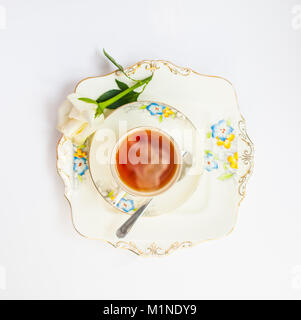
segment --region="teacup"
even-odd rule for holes
[[[147,198],[153,198],[147,214],[151,216],[163,214],[179,208],[191,196],[198,186],[200,177],[203,171],[203,148],[202,139],[198,131],[190,120],[184,114],[173,107],[164,103],[149,101],[138,101],[122,106],[106,116],[106,119],[91,139],[89,151],[89,170],[93,183],[103,199],[111,206],[121,212],[131,214],[144,204]],[[116,167],[116,154],[120,145],[129,134],[137,132],[143,128],[161,133],[167,140],[172,142],[175,153],[175,161],[180,163],[174,172],[163,186],[154,190],[138,190],[122,179]],[[184,151],[191,156],[192,166],[187,166],[187,157],[183,155]]]
[[[112,150],[111,159],[111,170],[113,177],[122,190],[134,196],[143,197],[153,197],[162,194],[171,188],[180,177],[182,169],[181,153],[178,145],[174,139],[164,131],[154,127],[145,126],[132,129],[125,133],[117,142]]]

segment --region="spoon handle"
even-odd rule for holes
[[[116,236],[119,238],[124,238],[128,233],[139,217],[143,214],[145,210],[151,202],[152,198],[149,200],[144,204],[127,220],[116,232]]]

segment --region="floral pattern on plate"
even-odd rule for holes
[[[233,133],[234,130],[229,119],[228,121],[224,120],[220,120],[215,124],[211,126],[211,132],[212,130],[211,136],[217,140],[217,145],[220,146],[224,146],[228,150],[231,146],[231,142],[234,140],[235,136]]]
[[[167,117],[175,118],[177,114],[177,112],[171,108],[166,106],[160,105],[156,103],[152,103],[148,105],[141,106],[140,109],[147,109],[145,110],[149,111],[150,115],[154,116],[158,116],[159,122],[162,122],[164,118],[169,118]]]
[[[86,146],[85,145],[79,146],[75,146],[74,144],[73,149],[74,147],[73,164],[73,171],[76,177],[81,181],[82,181],[82,178],[85,174],[88,169],[88,164],[87,157]]]
[[[134,200],[126,198],[126,193],[120,191],[108,190],[110,191],[105,191],[101,193],[103,197],[104,197],[117,208],[126,213],[131,213],[136,210],[136,208]],[[100,188],[100,184],[96,187]],[[120,196],[120,195],[122,195],[121,199]]]
[[[219,172],[218,179],[222,181],[226,180],[233,177],[237,173],[238,167],[238,161],[237,142],[235,138],[235,131],[232,125],[230,120],[226,120],[222,119],[217,122],[210,127],[211,131],[207,133],[207,139],[211,142],[211,146],[210,150],[205,150],[205,169],[209,172],[215,171]]]
[[[218,164],[217,160],[215,156],[211,151],[207,150],[205,152],[205,169],[209,172],[213,171],[218,169]]]
[[[122,198],[117,204],[116,207],[127,213],[128,213],[134,210],[135,209],[134,202],[133,200],[129,199]]]

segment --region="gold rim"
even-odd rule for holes
[[[149,256],[165,256],[170,254],[178,249],[190,247],[209,241],[221,239],[229,235],[234,231],[237,221],[239,208],[242,201],[246,195],[246,186],[253,172],[254,164],[254,145],[247,133],[245,120],[241,113],[239,106],[237,93],[232,83],[228,79],[218,76],[203,74],[197,72],[189,68],[180,67],[168,61],[162,60],[143,60],[124,70],[129,74],[134,74],[138,68],[145,64],[145,69],[153,72],[161,68],[157,64],[162,64],[167,67],[174,74],[184,76],[188,76],[192,73],[201,76],[212,78],[217,78],[228,82],[231,86],[234,92],[237,109],[241,118],[238,123],[239,135],[242,142],[247,145],[248,150],[244,150],[240,158],[248,168],[244,174],[238,179],[238,191],[241,198],[236,209],[234,226],[232,228],[228,233],[220,237],[216,238],[198,241],[193,243],[192,241],[176,242],[172,243],[166,250],[162,248],[153,242],[144,251],[137,246],[134,242],[118,241],[114,243],[104,239],[97,238],[93,239],[84,235],[78,231],[74,223],[71,201],[67,198],[66,191],[64,195],[68,202],[71,210],[71,218],[73,227],[78,234],[87,239],[94,240],[101,240],[111,245],[116,248],[124,249],[134,253],[140,256],[148,257]],[[56,148],[57,160],[56,165],[58,174],[62,177],[64,184],[65,184],[62,174],[67,175],[62,169],[58,168],[58,148],[61,144],[63,138],[67,141],[66,137],[62,136],[59,140]],[[88,79],[101,78],[113,74],[119,74],[118,70],[101,76],[89,77],[83,79],[76,84],[74,91],[75,93],[79,85],[79,84]]]

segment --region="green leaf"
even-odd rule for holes
[[[159,118],[159,122],[162,122],[163,120],[163,115],[160,115]]]
[[[117,85],[120,89],[121,90],[123,91],[129,88],[129,86],[127,84],[116,79],[115,80]]]
[[[111,90],[110,90],[104,93],[99,97],[98,98],[96,101],[98,103],[103,102],[114,97],[123,91],[117,89],[113,89]]]
[[[120,99],[115,102],[111,104],[106,108],[111,109],[115,109],[119,107],[128,103],[129,103],[137,101],[138,97],[139,97],[140,93],[134,91],[129,93]]]
[[[103,109],[98,107],[95,113],[95,118],[96,118],[102,114],[103,113]]]
[[[144,105],[139,108],[140,109],[146,109],[147,107],[148,106]]]
[[[209,139],[211,137],[212,133],[210,132],[209,131],[206,135],[207,138]]]
[[[107,100],[98,103],[98,106],[96,112],[95,117],[99,116],[103,111],[106,108],[116,108],[126,103],[136,101],[141,92],[132,92],[136,89],[144,85],[144,88],[152,79],[153,75],[150,76],[142,80],[138,80],[133,86],[123,91],[112,97]],[[129,94],[131,94],[125,98],[124,97]]]
[[[134,92],[130,92],[115,102],[106,107],[109,109],[115,109],[123,105],[128,103],[137,101],[138,97],[139,97],[140,93],[133,91]],[[97,99],[96,101],[99,103],[103,102],[118,95],[118,94],[122,92],[121,90],[114,89],[106,92]]]
[[[232,177],[233,175],[233,173],[229,173],[227,172],[218,177],[219,180],[223,181],[228,179]]]
[[[227,126],[231,126],[231,120],[229,118],[226,122]]]
[[[88,103],[96,104],[97,106],[97,101],[94,100],[89,98],[83,98],[85,97],[81,98],[78,98],[78,100]]]
[[[124,73],[124,69],[121,65],[116,62],[114,58],[109,55],[105,50],[104,48],[103,51],[103,52],[106,57],[121,71]]]

